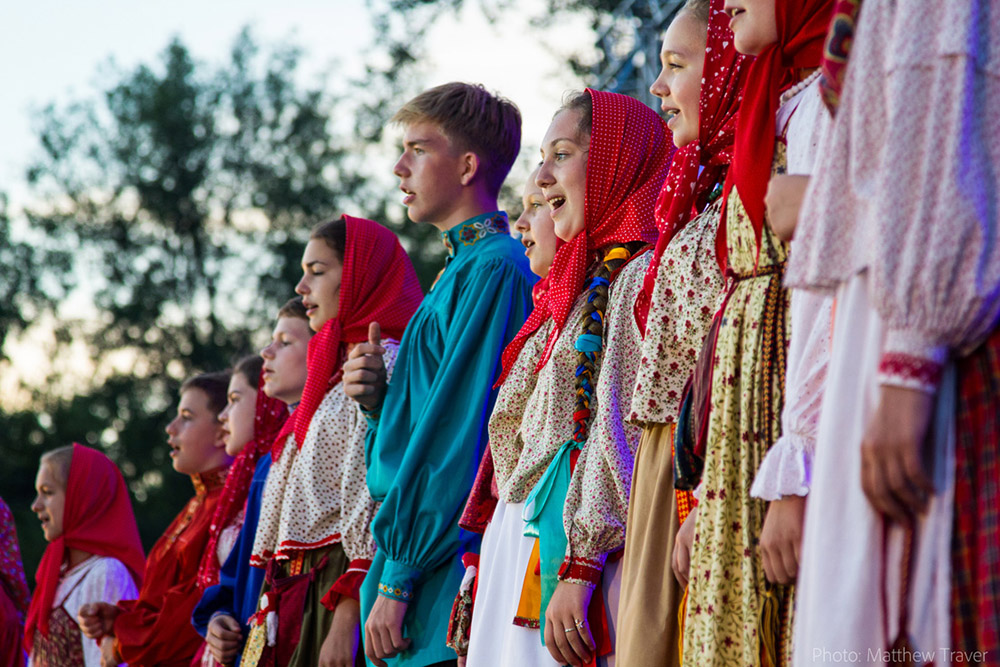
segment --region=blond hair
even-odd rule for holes
[[[459,151],[472,151],[478,156],[485,181],[491,195],[497,195],[520,150],[521,138],[521,115],[517,106],[509,100],[489,92],[480,84],[452,82],[426,90],[403,105],[392,118],[392,122],[406,126],[421,122],[430,122],[438,126],[442,132]]]

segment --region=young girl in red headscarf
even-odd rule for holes
[[[365,446],[367,422],[357,403],[344,393],[341,368],[351,346],[383,336],[387,369],[390,374],[403,330],[423,297],[411,262],[393,232],[372,221],[346,216],[316,226],[302,258],[303,277],[295,290],[302,296],[311,327],[317,332],[309,343],[307,379],[301,402],[272,449],[274,463],[267,480],[251,563],[267,570],[265,584],[240,664],[249,667],[260,664],[302,666],[354,663],[359,645],[359,588],[376,549],[369,525],[378,507],[366,489]],[[380,323],[381,332],[368,331],[374,321]]]
[[[36,482],[37,496],[31,507],[40,520],[48,545],[36,574],[37,588],[28,613],[24,643],[33,667],[101,667],[101,651],[98,643],[84,638],[76,621],[78,609],[84,604],[96,602],[114,603],[136,597],[146,561],[123,477],[117,467],[103,453],[75,444],[50,451],[42,456]]]
[[[769,583],[775,574],[759,547],[766,505],[749,493],[765,455],[788,428],[782,414],[789,402],[803,400],[798,388],[786,397],[786,358],[794,361],[789,367],[808,368],[812,352],[826,353],[821,337],[829,332],[829,304],[809,302],[813,318],[797,331],[782,277],[789,248],[765,223],[765,194],[772,174],[809,173],[825,119],[814,71],[819,65],[834,0],[726,0],[736,50],[756,57],[749,67],[737,119],[732,162],[724,184],[725,225],[720,228],[717,249],[730,285],[698,364],[691,401],[683,409],[677,449],[685,464],[678,467],[690,484],[699,483],[697,513],[681,527],[674,555],[679,562],[689,555],[687,599],[684,620],[683,665],[782,664],[787,660],[788,620],[791,607],[791,589]],[[796,510],[800,505],[799,486],[784,487],[783,470],[776,470],[778,479],[768,484],[778,494],[790,498],[778,508]],[[789,531],[801,529],[801,512],[796,519],[784,516]],[[797,451],[777,463],[795,462]],[[693,399],[708,395],[705,404]],[[693,420],[682,421],[689,410]]]
[[[671,149],[665,123],[643,104],[625,96],[589,90],[571,99],[555,117],[542,144],[543,162],[535,178],[550,206],[557,236],[566,243],[557,252],[549,274],[550,288],[504,354],[502,384],[488,428],[500,499],[484,538],[467,665],[474,667],[488,665],[592,664],[611,650],[605,626],[615,611],[602,605],[601,581],[605,554],[581,554],[581,545],[572,540],[567,545],[564,527],[564,505],[571,482],[571,464],[587,442],[591,426],[591,405],[596,389],[607,322],[632,315],[632,307],[648,263],[648,253],[631,262],[655,237],[652,207],[667,170]],[[639,428],[622,425],[621,438],[637,441]],[[617,387],[622,397],[631,393],[631,379]],[[614,578],[606,573],[605,585]]]
[[[731,160],[737,112],[749,61],[735,51],[722,0],[690,0],[665,32],[661,53],[662,71],[649,90],[659,97],[678,150],[657,202],[656,219],[660,236],[636,306],[636,322],[609,341],[605,359],[638,357],[638,370],[629,419],[644,428],[633,460],[632,452],[603,446],[614,483],[598,489],[601,496],[615,498],[614,511],[588,529],[624,550],[621,594],[617,624],[617,660],[626,665],[663,667],[679,664],[680,629],[677,617],[684,591],[671,569],[674,541],[693,504],[690,491],[673,489],[673,438],[680,398],[724,293],[724,277],[717,258],[715,241],[722,215],[721,189]],[[586,501],[582,500],[576,530],[587,530]],[[597,429],[594,443],[611,442],[608,429]],[[608,407],[599,389],[598,418]]]

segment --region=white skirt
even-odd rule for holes
[[[520,600],[525,575],[535,540],[524,536],[523,503],[509,505],[500,499],[483,538],[467,662],[467,667],[557,667],[560,663],[553,660],[547,648],[542,645],[539,630],[518,626],[513,623]],[[603,579],[604,596],[611,639],[614,647],[616,635],[615,629],[620,583],[620,560],[606,566]],[[601,667],[614,667],[614,653],[598,660]]]
[[[861,443],[865,428],[880,399],[876,374],[886,329],[868,299],[866,273],[858,274],[843,284],[837,293],[832,354],[821,416],[805,520],[801,563],[797,583],[793,633],[794,665],[832,664],[885,665],[885,653],[897,636],[900,601],[900,571],[903,530],[897,525],[890,529],[885,547],[887,568],[883,574],[883,519],[872,509],[861,487]],[[949,648],[950,544],[953,500],[955,383],[953,369],[949,368],[940,389],[932,428],[935,494],[926,513],[918,522],[909,619],[910,632],[916,651],[936,653],[937,664],[949,664],[942,650]],[[883,614],[883,588],[887,610]]]

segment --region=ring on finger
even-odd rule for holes
[[[581,629],[585,626],[585,621],[581,619],[575,619],[575,625],[577,629]]]
[[[567,633],[569,633],[577,629],[577,627],[566,627],[568,628],[564,628],[564,632]]]

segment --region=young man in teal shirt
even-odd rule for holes
[[[506,213],[497,210],[497,194],[520,149],[520,114],[516,106],[476,85],[449,83],[426,91],[406,104],[393,119],[404,128],[403,153],[394,167],[411,221],[435,225],[449,254],[444,268],[405,331],[391,382],[387,383],[377,325],[372,326],[369,343],[355,346],[344,366],[344,388],[364,409],[370,421],[366,448],[367,484],[374,499],[383,503],[371,525],[378,549],[361,591],[365,651],[371,664],[416,667],[455,663],[454,652],[445,645],[448,616],[464,571],[460,558],[466,551],[478,551],[478,536],[459,529],[457,523],[487,441],[487,424],[497,392],[491,389],[498,373],[501,354],[532,309],[531,289],[535,279],[519,243],[510,237]]]

